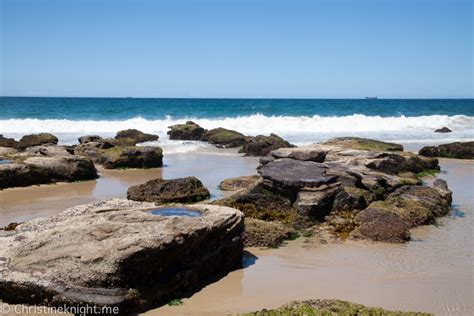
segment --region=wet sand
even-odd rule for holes
[[[243,269],[235,271],[184,300],[182,306],[166,306],[144,313],[148,315],[221,315],[277,307],[292,300],[316,298],[337,298],[372,306],[379,306],[390,309],[428,311],[440,315],[474,315],[473,217],[474,205],[474,163],[470,161],[450,160],[441,159],[442,172],[439,176],[447,181],[454,194],[454,210],[449,216],[439,219],[439,226],[425,226],[412,230],[413,241],[403,245],[378,244],[359,242],[346,242],[338,244],[319,244],[312,239],[300,238],[279,249],[247,249],[258,258],[254,263]],[[165,167],[145,170],[101,170],[102,177],[95,181],[30,187],[0,191],[0,225],[53,214],[73,205],[111,197],[124,197],[129,186],[157,177],[172,178],[190,175],[198,176],[211,191],[214,198],[222,195],[217,186],[222,179],[235,176],[254,174],[258,159],[241,157],[233,151],[223,151],[218,154],[214,152],[202,153],[170,154],[165,158]]]

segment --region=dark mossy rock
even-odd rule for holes
[[[162,203],[188,203],[199,202],[208,199],[210,195],[209,191],[204,186],[200,180],[194,177],[185,177],[187,178],[169,179],[171,180],[157,179],[151,180],[143,184],[130,187],[127,192],[127,198],[131,200]]]
[[[161,148],[157,146],[130,146],[128,147],[114,147],[104,150],[100,150],[93,152],[97,155],[96,159],[99,164],[103,165],[105,169],[128,168],[150,168],[161,167],[163,164],[163,153]]]
[[[360,212],[354,219],[354,221],[357,226],[350,234],[350,236],[356,239],[366,239],[379,242],[400,243],[407,242],[410,238],[410,233],[406,224],[397,214],[378,208],[374,205]]]
[[[79,143],[82,144],[93,142],[99,142],[103,141],[103,138],[101,136],[95,135],[85,135],[87,136],[82,136],[78,138]]]
[[[243,316],[263,316],[292,315],[305,315],[326,316],[333,315],[356,316],[362,316],[366,315],[377,316],[429,316],[430,314],[426,313],[389,311],[381,308],[373,307],[367,307],[362,305],[334,299],[328,300],[322,300],[316,299],[314,300],[296,301],[288,304],[276,309],[266,310],[243,314]]]
[[[235,131],[222,128],[215,128],[217,129],[212,129],[208,131],[202,136],[201,140],[206,141],[217,146],[217,147],[226,148],[240,147],[240,146],[244,145],[246,138],[243,134]]]
[[[430,157],[456,158],[459,159],[474,159],[474,142],[453,142],[455,143],[444,144],[437,146],[428,146],[424,147],[419,151],[419,155]]]
[[[339,137],[328,140],[325,144],[332,145],[336,145],[353,149],[373,151],[403,151],[404,149],[402,145],[394,143],[386,142],[370,139],[355,137]]]
[[[201,140],[204,134],[207,130],[201,127],[197,124],[191,121],[188,121],[184,124],[178,124],[170,126],[169,125],[170,131],[166,132],[169,136],[170,140]]]
[[[250,156],[267,156],[271,151],[276,150],[282,148],[294,147],[296,146],[291,144],[282,138],[275,134],[270,134],[270,136],[266,136],[260,135],[253,137],[247,137],[245,142],[240,152]]]
[[[23,136],[20,140],[17,145],[17,148],[22,149],[24,149],[28,147],[37,146],[45,144],[56,144],[58,143],[58,139],[55,135],[48,133],[41,133],[37,134],[32,134]]]
[[[438,170],[440,169],[438,160],[434,158],[428,158],[409,153],[398,154],[396,153],[381,153],[374,158],[369,161],[366,165],[368,168],[380,171],[385,173],[392,174],[397,174],[403,172],[408,172],[419,173],[428,170]]]
[[[221,182],[219,186],[220,189],[224,191],[235,191],[249,188],[255,185],[256,183],[260,178],[259,176],[255,175],[251,176],[244,176],[226,179],[222,181]]]
[[[434,132],[441,133],[448,133],[453,131],[447,127],[443,127],[439,129],[434,130],[436,131]]]
[[[159,139],[159,136],[157,135],[150,134],[144,133],[136,129],[126,129],[128,130],[123,130],[116,133],[115,139],[122,139],[126,138],[135,140],[137,142],[135,143],[140,143],[150,141],[155,141]]]
[[[335,186],[329,185],[324,185],[322,186],[311,190],[307,190],[309,189],[299,191],[294,206],[300,215],[310,218],[314,219],[320,222],[324,221],[325,217],[332,211],[334,202],[336,197],[342,190],[340,186],[336,185]]]
[[[18,142],[15,139],[11,138],[7,138],[0,134],[0,147],[16,148],[18,146]]]
[[[265,247],[272,248],[277,247],[282,244],[286,240],[291,238],[294,236],[295,232],[286,226],[278,222],[270,222],[246,217],[244,222],[245,226],[243,237],[244,241],[244,245],[247,247]]]

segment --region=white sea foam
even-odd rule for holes
[[[0,133],[6,136],[18,138],[26,134],[44,132],[48,132],[58,135],[62,143],[75,143],[79,135],[96,134],[109,137],[114,135],[117,131],[129,128],[135,128],[148,133],[160,134],[160,145],[165,147],[174,152],[181,152],[195,150],[204,145],[197,143],[169,141],[166,134],[170,125],[181,123],[187,120],[192,120],[207,129],[222,127],[239,131],[247,135],[267,134],[275,133],[298,145],[306,144],[324,140],[331,137],[348,135],[377,138],[377,139],[397,141],[404,143],[432,143],[474,139],[474,117],[462,115],[449,116],[445,115],[436,115],[409,117],[403,116],[386,117],[357,114],[346,116],[267,116],[260,114],[247,116],[220,118],[196,118],[176,119],[169,117],[157,120],[150,120],[139,117],[126,120],[77,120],[55,119],[16,119],[0,120]],[[451,128],[454,132],[447,134],[433,133],[434,129],[444,126]]]

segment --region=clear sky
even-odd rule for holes
[[[473,0],[371,0],[283,1],[243,0],[197,1],[171,0],[167,1],[123,0],[1,0],[1,95],[32,96],[123,96],[146,97],[206,97],[345,98],[371,96],[390,98],[473,98]]]

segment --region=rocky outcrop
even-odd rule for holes
[[[247,137],[245,142],[240,152],[250,156],[266,156],[273,150],[283,148],[296,147],[275,134],[270,134],[270,136],[266,136],[260,135],[253,137]]]
[[[163,155],[162,148],[155,146],[133,146],[129,147],[115,147],[105,150],[95,151],[94,155],[98,155],[97,162],[107,169],[128,168],[153,168],[162,166]]]
[[[437,146],[428,146],[424,147],[419,151],[419,155],[430,157],[456,158],[459,159],[474,159],[474,142],[456,142],[454,143],[444,144]]]
[[[208,131],[202,136],[201,140],[209,142],[211,144],[213,144],[220,148],[226,148],[239,147],[245,144],[246,138],[243,134],[235,131],[222,128],[215,128],[217,129],[212,129]]]
[[[37,134],[32,134],[23,136],[20,140],[17,145],[17,148],[22,149],[24,149],[28,147],[37,146],[45,144],[56,144],[58,143],[58,139],[55,135],[48,133],[41,133]]]
[[[197,124],[191,121],[188,121],[184,124],[178,124],[170,126],[169,125],[170,131],[166,132],[169,136],[170,140],[201,140],[204,134],[207,130],[201,127]]]
[[[16,140],[12,138],[7,138],[0,134],[0,147],[16,148],[18,144]]]
[[[335,145],[347,148],[362,150],[377,151],[402,151],[404,150],[402,145],[388,142],[386,142],[370,139],[355,137],[339,137],[328,140],[325,144],[331,145]]]
[[[290,229],[286,226],[278,222],[271,222],[255,219],[249,218],[245,218],[245,228],[243,236],[244,240],[244,245],[247,247],[262,247],[273,248],[277,247],[282,244],[285,240],[290,239],[295,233]]]
[[[197,290],[212,278],[218,278],[229,271],[241,266],[243,249],[242,236],[244,227],[242,214],[234,209],[209,205],[195,205],[187,207],[199,213],[199,217],[171,216],[154,216],[148,210],[157,208],[154,204],[115,199],[71,208],[53,217],[21,223],[14,231],[2,233],[0,237],[0,298],[4,303],[21,304],[34,304],[54,306],[107,306],[119,308],[120,314],[127,314],[148,309]]]
[[[29,156],[43,156],[47,157],[66,156],[71,156],[71,154],[69,150],[65,146],[49,145],[40,145],[42,146],[37,146],[29,147],[25,149],[24,153]]]
[[[19,163],[13,163],[0,165],[0,189],[15,187],[20,187],[38,184],[42,184],[58,182],[71,182],[75,181],[96,179],[98,177],[97,172],[92,162],[87,159],[76,157],[65,157],[60,156],[56,157],[30,157]]]
[[[127,192],[127,198],[131,200],[164,203],[191,203],[206,200],[210,195],[209,191],[205,188],[200,180],[194,177],[185,177],[187,178],[170,179],[172,180],[156,179],[152,180],[140,185],[130,187]]]
[[[95,135],[85,135],[87,136],[82,136],[78,138],[78,140],[80,144],[84,144],[92,142],[99,142],[103,141],[103,138],[101,136]]]
[[[443,127],[439,129],[436,129],[435,132],[437,133],[449,133],[453,131],[447,127]]]
[[[226,179],[222,181],[221,182],[219,186],[220,189],[224,191],[235,191],[248,188],[255,185],[256,183],[260,178],[259,176],[255,175],[253,176],[244,176],[233,178]]]
[[[155,141],[159,139],[159,135],[147,134],[135,129],[126,129],[128,130],[123,130],[116,133],[115,139],[132,139],[136,141],[136,143],[140,143],[150,141]]]

